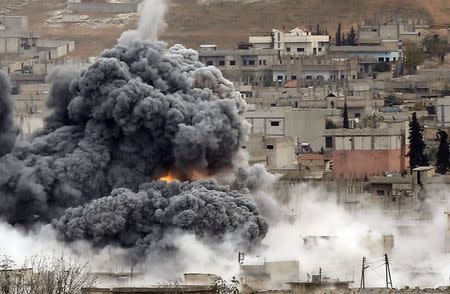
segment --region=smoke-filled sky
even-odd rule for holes
[[[211,237],[219,241],[232,232],[246,249],[258,243],[267,233],[268,225],[249,196],[247,186],[255,190],[252,170],[238,160],[242,155],[241,147],[247,134],[247,125],[243,116],[244,102],[229,81],[215,67],[206,67],[198,61],[198,53],[179,44],[167,49],[164,43],[156,41],[156,35],[162,25],[165,6],[164,1],[148,1],[144,3],[142,20],[137,31],[124,32],[116,46],[103,52],[91,66],[81,72],[75,72],[68,68],[58,68],[50,76],[51,87],[47,104],[51,114],[45,119],[44,127],[25,142],[18,142],[13,149],[6,148],[0,161],[0,215],[11,225],[33,230],[37,225],[52,224],[61,239],[70,242],[87,239],[94,247],[102,248],[110,244],[129,249],[130,261],[134,262],[138,257],[153,251],[174,251],[170,244],[160,244],[172,230],[186,231],[200,237]],[[5,115],[0,125],[1,139],[7,148],[13,143],[12,104],[9,98],[10,87],[2,74],[0,99]],[[218,173],[235,173],[233,186],[219,184],[211,178]],[[164,183],[156,180],[170,172],[183,182]]]
[[[385,217],[379,210],[352,215],[328,199],[328,193],[304,185],[293,190],[288,208],[279,204],[270,192],[270,187],[277,177],[269,174],[262,166],[248,166],[245,153],[240,147],[247,136],[247,125],[244,119],[244,102],[229,81],[215,67],[206,67],[198,61],[198,52],[179,45],[168,48],[156,36],[164,27],[165,2],[161,0],[144,1],[139,30],[124,32],[115,47],[105,50],[90,67],[79,73],[67,67],[57,68],[49,77],[51,88],[47,104],[51,114],[45,119],[44,128],[33,135],[28,141],[15,143],[17,129],[13,122],[14,115],[9,83],[5,74],[0,73],[0,216],[0,236],[10,241],[0,243],[0,251],[19,259],[32,250],[70,250],[88,257],[101,271],[113,255],[124,266],[134,265],[139,261],[153,282],[187,272],[212,272],[230,277],[237,273],[236,253],[246,251],[246,262],[262,262],[263,257],[273,260],[298,259],[301,265],[302,279],[322,266],[327,275],[348,279],[359,266],[360,257],[378,258],[383,254],[378,245],[382,234],[398,233],[396,228],[404,221]],[[435,218],[428,228],[410,236],[398,234],[392,264],[402,266],[430,266],[438,275],[422,284],[435,286],[444,282],[450,271],[441,247],[444,225],[442,207],[435,210]],[[334,235],[337,239],[332,243],[307,249],[301,241],[304,235]],[[396,285],[412,284],[411,269],[400,268],[393,273]],[[167,183],[157,180],[169,172],[182,181]],[[296,210],[297,220],[288,222],[284,211]],[[373,286],[383,281],[373,272]]]

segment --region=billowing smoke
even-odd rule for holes
[[[8,153],[13,149],[16,139],[18,130],[14,123],[14,105],[10,95],[11,89],[11,85],[7,76],[4,72],[0,71],[0,157]]]
[[[104,51],[91,67],[79,73],[63,68],[58,69],[49,78],[52,84],[47,105],[52,113],[45,119],[44,127],[28,141],[18,143],[10,153],[0,159],[0,215],[11,224],[31,228],[38,224],[53,224],[65,241],[90,240],[95,246],[102,247],[111,244],[130,249],[131,256],[153,250],[170,249],[169,245],[159,246],[159,241],[165,238],[165,234],[176,229],[192,233],[199,237],[212,237],[218,239],[232,232],[247,246],[257,243],[267,234],[267,224],[247,195],[246,183],[257,182],[236,164],[241,156],[241,146],[246,137],[247,127],[243,114],[245,104],[230,82],[215,67],[206,67],[199,62],[197,52],[177,44],[168,50],[163,42],[147,42],[141,32],[133,39]],[[156,180],[170,172],[183,182],[239,170],[234,187],[239,187],[240,192],[218,185],[215,180],[168,184]],[[10,124],[2,125],[2,129],[8,129]]]
[[[248,200],[244,195],[211,182],[190,182],[181,183],[177,181],[167,185],[161,182],[153,182],[144,184],[136,194],[127,189],[115,189],[110,196],[101,198],[83,206],[68,209],[63,217],[54,224],[63,233],[67,240],[75,240],[79,239],[90,240],[96,245],[104,246],[114,244],[132,248],[133,254],[137,261],[139,257],[146,256],[155,251],[161,251],[162,245],[154,240],[161,241],[167,228],[178,229],[192,233],[198,236],[210,236],[219,240],[230,232],[239,232],[241,238],[236,238],[251,243],[241,245],[246,247],[260,240],[267,231],[267,224],[257,211],[255,205]]]

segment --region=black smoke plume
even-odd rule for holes
[[[132,257],[136,260],[154,250],[160,250],[163,245],[158,243],[168,229],[179,229],[193,233],[198,236],[212,236],[219,240],[228,233],[235,232],[239,235],[237,239],[248,243],[242,245],[247,247],[261,239],[267,231],[267,223],[259,214],[254,204],[242,194],[211,182],[175,182],[168,184],[159,181],[143,184],[136,193],[124,188],[114,190],[110,196],[95,200],[83,206],[67,209],[63,217],[53,223],[68,241],[81,239],[90,240],[97,246],[104,246],[110,244],[117,244],[131,249]]]
[[[7,76],[4,72],[0,71],[0,157],[10,152],[14,147],[15,142],[18,134],[18,130],[14,122],[14,104],[12,100],[10,95],[12,87]]]
[[[224,188],[213,182],[170,184],[153,181],[170,172],[183,181],[192,179],[194,174],[211,175],[233,169],[235,159],[246,136],[247,126],[243,116],[244,103],[230,82],[215,67],[206,67],[199,62],[197,52],[179,45],[166,49],[164,43],[136,40],[125,45],[120,44],[105,52],[87,69],[79,73],[61,69],[50,77],[52,84],[47,105],[53,113],[44,120],[44,128],[26,142],[17,144],[12,152],[0,159],[0,215],[12,224],[30,227],[38,223],[52,223],[66,240],[90,240],[96,247],[114,243],[139,253],[154,248],[165,233],[173,229],[180,229],[202,236],[207,235],[220,237],[233,231],[250,244],[262,239],[267,231],[267,224],[244,193]]]

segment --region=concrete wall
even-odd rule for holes
[[[119,13],[131,13],[137,11],[138,3],[82,3],[68,2],[66,8],[76,13],[85,12],[98,12]]]
[[[409,163],[408,159],[405,155],[407,150],[395,149],[390,150],[340,150],[332,152],[333,168],[334,177],[342,179],[357,178],[362,178],[371,176],[382,175],[385,173],[389,173],[402,172],[408,167]]]

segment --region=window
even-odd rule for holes
[[[318,49],[319,52],[323,50],[322,49],[320,46]]]
[[[332,138],[331,136],[327,136],[326,138],[325,136],[325,147],[327,148],[331,148],[333,147]]]
[[[282,75],[278,75],[277,78],[277,80],[283,80],[283,76]]]
[[[396,61],[396,57],[393,57],[393,61],[395,62]]]
[[[385,61],[388,62],[390,62],[390,58],[388,57],[386,57]]]
[[[312,76],[310,75],[309,75],[305,78],[308,80],[312,80]]]
[[[279,126],[280,125],[280,121],[271,121],[271,126]]]
[[[380,57],[379,56],[378,61],[383,62],[384,60],[384,58],[382,57]]]
[[[223,60],[219,60],[219,66],[224,66],[225,65],[225,61]]]
[[[230,66],[232,66],[236,65],[236,61],[234,60],[230,60],[229,62]]]
[[[267,144],[266,149],[273,150],[274,149],[274,145],[268,145]]]
[[[356,79],[356,75],[353,75],[352,78],[355,79]]]
[[[259,60],[259,64],[261,67],[262,63],[262,60]]]
[[[270,103],[270,107],[276,107],[277,106],[276,103]]]
[[[297,80],[297,76],[296,75],[292,75],[291,78],[291,80]]]
[[[266,60],[263,60],[263,65],[266,65]]]
[[[297,52],[303,52],[306,50],[303,48],[297,48]]]
[[[361,117],[361,113],[355,113],[354,116],[356,118],[360,118]]]
[[[255,65],[255,61],[254,60],[250,60],[249,59],[248,64],[252,66],[253,65]]]
[[[384,190],[377,190],[377,195],[380,196],[384,196]]]
[[[211,60],[207,61],[207,65],[210,66],[212,66],[214,64],[213,61],[209,61]]]
[[[345,79],[345,75],[341,75],[340,77],[341,79]]]
[[[288,47],[286,48],[287,52],[290,52],[292,50],[290,49],[292,48]]]

